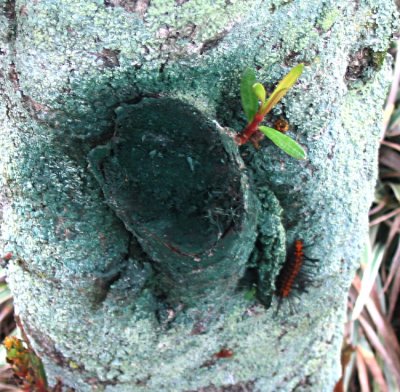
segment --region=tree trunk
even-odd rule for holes
[[[238,0],[233,1],[157,0],[1,0],[1,123],[2,243],[4,252],[14,253],[7,272],[21,326],[44,363],[51,385],[61,378],[63,385],[81,391],[331,391],[340,375],[340,351],[347,293],[367,229],[367,215],[375,182],[382,107],[390,75],[386,54],[395,19],[395,5],[391,0],[330,1]],[[250,144],[239,148],[231,135],[244,129],[246,122],[240,106],[240,75],[247,66],[257,70],[257,78],[271,89],[298,62],[306,65],[301,79],[269,116],[270,125],[281,116],[289,121],[290,133],[309,153],[306,161],[295,161],[265,139],[257,150]],[[310,267],[313,278],[305,293],[282,303],[278,312],[274,284],[292,243],[303,238],[307,256],[319,260]]]

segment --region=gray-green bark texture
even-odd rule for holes
[[[376,174],[381,114],[390,75],[386,54],[395,25],[395,4],[390,0],[67,0],[2,0],[0,21],[1,123],[0,167],[2,191],[2,215],[1,238],[3,251],[14,253],[7,270],[22,328],[44,363],[50,384],[60,378],[64,386],[82,391],[331,391],[340,375],[340,353],[347,292],[366,232],[368,207],[371,203]],[[305,71],[297,84],[274,110],[269,120],[285,117],[290,122],[290,133],[309,153],[306,161],[295,161],[265,139],[258,150],[250,144],[239,148],[231,136],[246,126],[239,98],[240,75],[247,66],[256,70],[258,79],[270,88],[297,63],[305,63]],[[283,302],[278,313],[274,281],[294,240],[303,238],[308,256],[319,260],[311,265],[312,283],[296,298]]]

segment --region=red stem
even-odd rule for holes
[[[235,139],[238,145],[242,145],[249,141],[250,138],[257,132],[259,125],[263,120],[265,116],[259,113],[256,113],[251,123],[249,123],[241,134],[236,135]]]

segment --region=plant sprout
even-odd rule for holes
[[[275,129],[260,124],[276,104],[280,101],[301,75],[305,64],[299,64],[293,68],[279,83],[267,100],[265,87],[256,80],[255,72],[251,68],[246,69],[242,77],[240,87],[242,106],[248,121],[248,123],[243,132],[235,137],[236,142],[241,146],[254,138],[259,131],[269,138],[275,144],[289,155],[297,159],[306,159],[306,154],[302,147],[290,137]]]

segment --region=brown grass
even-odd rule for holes
[[[399,92],[400,72],[400,51],[397,51],[393,82],[385,108],[383,138],[381,145],[379,163],[379,178],[375,200],[370,212],[370,242],[361,259],[361,266],[354,279],[349,293],[348,310],[349,317],[345,329],[345,336],[342,354],[342,365],[344,370],[343,391],[365,392],[374,391],[389,392],[400,391],[400,347],[398,337],[400,333],[400,305],[399,301],[400,285],[400,96]]]

